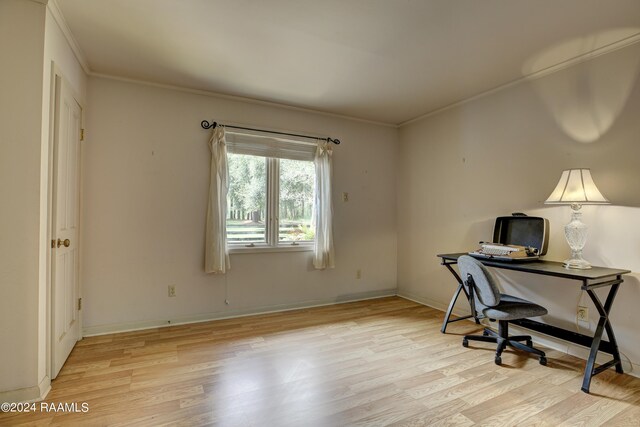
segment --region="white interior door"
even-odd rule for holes
[[[81,108],[63,78],[56,76],[56,97],[54,131],[53,177],[52,234],[52,353],[52,378],[56,377],[80,336],[79,315],[79,269],[78,260],[79,226],[80,154]]]

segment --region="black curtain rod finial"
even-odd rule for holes
[[[213,128],[215,129],[217,125],[217,122],[213,121],[213,119],[211,123],[210,124],[207,120],[203,120],[201,123],[201,127],[204,129],[209,129]]]

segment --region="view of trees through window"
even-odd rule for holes
[[[266,242],[266,227],[265,220],[266,216],[267,186],[267,159],[263,157],[229,153],[228,156],[229,178],[227,225],[227,237],[229,243],[240,242],[253,243]]]
[[[315,233],[311,223],[313,204],[315,171],[313,162],[282,159],[278,160],[280,173],[279,182],[279,194],[268,195],[268,159],[264,157],[230,153],[228,154],[229,176],[227,235],[229,243],[267,243],[267,200],[270,196],[277,204],[279,212],[279,223],[278,238],[280,242],[293,241],[312,241]]]
[[[279,241],[309,241],[314,239],[315,230],[311,225],[315,178],[315,167],[313,162],[283,159],[279,161],[280,166],[279,223]]]

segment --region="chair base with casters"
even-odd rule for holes
[[[500,366],[502,362],[501,355],[507,346],[537,355],[541,364],[546,366],[547,362],[545,353],[533,347],[530,335],[508,336],[508,329],[509,321],[547,315],[547,310],[543,307],[532,302],[510,295],[500,293],[497,278],[480,262],[469,256],[461,256],[458,260],[458,264],[461,274],[468,289],[469,300],[472,311],[477,317],[480,313],[486,318],[498,321],[498,332],[485,328],[482,336],[472,335],[466,335],[463,339],[463,346],[468,348],[469,340],[496,343],[495,363]]]
[[[465,348],[469,346],[469,340],[476,341],[496,343],[497,347],[494,361],[496,365],[502,365],[501,355],[507,346],[530,353],[538,355],[540,365],[547,365],[547,360],[544,352],[532,346],[532,337],[527,335],[508,336],[508,321],[500,320],[498,323],[498,333],[486,327],[483,331],[483,335],[466,335],[463,337],[462,344]],[[526,342],[523,345],[522,341]]]

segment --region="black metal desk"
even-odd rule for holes
[[[551,276],[574,280],[581,282],[581,289],[586,291],[597,309],[600,317],[593,337],[528,319],[513,321],[509,322],[520,326],[590,348],[590,352],[586,365],[582,387],[582,391],[588,393],[592,377],[597,374],[615,365],[616,372],[623,373],[620,356],[613,328],[609,319],[609,314],[620,284],[623,282],[622,275],[630,273],[629,270],[596,267],[586,270],[565,269],[561,262],[545,261],[525,262],[521,263],[480,260],[486,266],[541,275]],[[441,332],[445,333],[448,324],[460,320],[472,318],[478,323],[481,317],[477,313],[454,319],[450,319],[453,308],[461,290],[469,300],[469,294],[459,275],[452,267],[463,253],[436,255],[441,259],[441,263],[452,273],[458,282],[458,287],[450,303],[445,316]],[[612,355],[614,359],[599,366],[595,366],[596,357],[599,350]],[[604,305],[595,293],[594,289],[602,287],[610,287]],[[608,341],[601,339],[605,329],[608,337]]]

